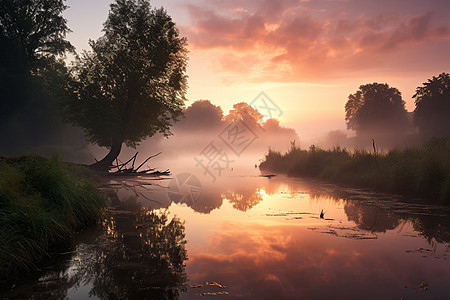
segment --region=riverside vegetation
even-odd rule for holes
[[[334,149],[324,150],[313,145],[307,150],[301,149],[293,143],[290,150],[283,154],[277,151],[269,150],[260,166],[261,171],[266,172],[284,173],[293,177],[297,176],[312,177],[342,183],[371,188],[377,191],[401,194],[429,199],[445,204],[450,205],[450,141],[442,139],[433,139],[420,147],[401,149],[394,149],[387,152],[371,152],[364,150],[357,150],[351,151],[344,148],[336,147]]]
[[[102,215],[105,204],[105,199],[94,183],[88,178],[89,172],[86,168],[64,163],[56,156],[51,159],[46,159],[33,156],[10,158],[0,157],[0,278],[17,275],[19,271],[35,269],[46,259],[50,258],[52,253],[69,247],[71,238],[79,231],[96,224]]]

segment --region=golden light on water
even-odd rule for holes
[[[263,189],[259,189],[259,192],[258,190],[259,194],[263,197],[264,200],[266,198],[264,196],[268,195],[267,194],[265,190]]]

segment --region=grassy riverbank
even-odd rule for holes
[[[84,168],[65,164],[56,158],[48,159],[38,157],[0,158],[0,278],[17,274],[21,270],[28,270],[38,265],[43,260],[49,257],[52,252],[59,248],[67,246],[75,233],[96,223],[101,215],[106,202],[103,196],[97,189],[94,183],[90,181]]]
[[[388,152],[375,154],[364,150],[350,151],[346,149],[337,148],[326,150],[311,146],[309,150],[303,150],[294,146],[285,154],[269,150],[260,166],[261,171],[266,172],[284,173],[290,176],[312,177],[342,183],[371,188],[378,191],[421,197],[449,205],[450,201],[450,142],[435,140],[421,147],[398,150],[394,149]]]

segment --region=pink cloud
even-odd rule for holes
[[[225,75],[242,75],[255,74],[250,78],[255,81],[273,80],[278,81],[292,81],[325,77],[331,77],[347,72],[366,70],[387,66],[398,68],[401,61],[393,60],[400,53],[411,58],[410,48],[415,47],[427,47],[431,43],[450,43],[450,23],[437,18],[433,12],[407,15],[391,12],[372,14],[364,12],[349,14],[336,12],[327,13],[304,6],[304,2],[294,1],[229,1],[212,1],[211,8],[205,8],[198,5],[189,5],[189,10],[194,24],[185,30],[194,51],[215,51],[211,59],[216,70]],[[441,56],[446,55],[443,50],[437,54]]]

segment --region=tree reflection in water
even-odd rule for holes
[[[228,200],[232,204],[233,208],[244,212],[252,208],[263,200],[261,192],[261,189],[257,188],[254,190],[245,190],[240,192],[240,193],[232,191],[228,191],[222,194],[221,197]]]
[[[112,204],[103,230],[83,234],[71,253],[62,256],[63,260],[52,264],[51,271],[43,272],[25,284],[16,283],[13,293],[4,294],[6,290],[0,285],[0,298],[24,298],[61,299],[84,290],[91,295],[103,299],[177,299],[181,291],[185,291],[187,279],[185,264],[187,257],[184,224],[179,219],[170,217],[166,209],[172,206],[164,192],[159,199],[154,190],[144,198],[135,197],[119,199],[119,195],[137,195],[138,193],[120,193],[112,188],[109,194]],[[343,208],[346,216],[362,231],[379,233],[402,229],[405,224],[411,224],[416,235],[423,236],[430,244],[450,242],[450,210],[437,206],[427,205],[394,196],[376,194],[363,190],[340,188],[333,185],[313,183],[299,180],[275,179],[268,181],[254,180],[238,178],[239,182],[203,188],[202,198],[195,202],[183,203],[194,211],[207,214],[227,201],[237,210],[245,212],[253,208],[263,213],[266,208],[262,202],[271,200],[274,206],[286,200],[306,210],[292,212],[319,213],[312,210],[314,202],[332,207],[334,201]],[[219,242],[211,253],[191,253],[190,268],[203,259],[219,257],[219,264],[214,266],[210,260],[198,265],[200,272],[190,272],[191,278],[198,282],[209,280],[208,276],[218,270],[232,270],[227,280],[239,286],[242,280],[231,267],[235,262],[237,267],[248,264],[249,258],[243,254],[254,253],[247,249],[258,249],[267,240],[271,251],[287,253],[290,247],[295,250],[292,258],[286,260],[286,265],[268,263],[268,269],[273,270],[288,283],[295,277],[289,273],[294,262],[300,260],[299,251],[308,249],[310,243],[301,238],[302,233],[293,226],[286,235],[280,234],[279,228],[275,227],[272,232],[264,225],[264,232],[268,232],[267,239],[249,238],[247,226],[243,230],[243,234],[219,232],[212,237]],[[257,261],[254,269],[246,268],[252,272],[242,278],[266,274],[258,268],[261,264]],[[288,247],[282,248],[272,246],[285,243],[282,237],[290,235],[299,239],[288,239]],[[237,241],[245,251],[240,251],[238,255],[244,255],[241,261],[235,258]],[[285,219],[294,225],[300,224],[306,219]],[[316,238],[319,250],[328,239]],[[144,209],[140,202],[157,208],[153,210]],[[346,243],[341,240],[335,245],[342,245],[344,258]],[[307,280],[316,268],[305,271]],[[337,220],[325,224],[341,226]],[[263,277],[263,287],[269,287]],[[311,231],[305,235],[315,238]],[[223,260],[220,255],[229,255]],[[289,230],[289,226],[283,226],[284,230]],[[228,238],[236,242],[231,244]],[[328,258],[334,258],[324,252]],[[332,262],[341,262],[340,258]],[[272,252],[267,257],[273,258]],[[203,217],[199,213],[195,217]]]
[[[177,218],[169,220],[167,211],[150,211],[139,207],[136,202],[132,201],[124,204],[112,210],[111,216],[105,225],[108,229],[107,237],[109,241],[96,249],[97,259],[88,266],[93,288],[91,293],[103,299],[177,299],[180,290],[184,290],[186,281],[185,264],[187,257],[185,246],[185,231],[184,224]]]
[[[312,200],[329,199],[339,203],[344,203],[344,210],[349,221],[353,221],[359,229],[373,233],[384,233],[391,230],[399,229],[407,222],[411,222],[414,229],[430,243],[435,242],[450,242],[450,220],[448,216],[448,210],[445,214],[440,211],[441,207],[434,205],[426,205],[421,202],[398,196],[373,193],[365,190],[342,188],[335,185],[330,185],[323,183],[301,181],[299,185],[294,181],[287,182],[283,180],[272,180],[267,184],[256,183],[246,182],[245,186],[236,185],[231,188],[211,190],[204,189],[204,193],[209,195],[193,205],[187,204],[196,212],[209,213],[212,209],[221,208],[223,200],[227,200],[237,210],[245,212],[251,209],[263,201],[262,188],[267,195],[272,195],[287,191],[295,197],[299,193],[308,194]],[[207,207],[211,209],[198,209]]]
[[[388,230],[392,230],[398,227],[401,223],[402,219],[395,215],[379,207],[367,206],[362,205],[356,202],[346,202],[344,206],[344,210],[347,216],[348,220],[356,223],[360,229],[372,232],[385,232]]]
[[[75,298],[79,298],[80,290],[90,289],[89,296],[96,296],[101,299],[178,299],[180,291],[185,291],[187,278],[185,270],[185,262],[187,258],[184,223],[177,218],[170,219],[167,210],[146,210],[134,198],[123,202],[118,206],[110,209],[109,215],[105,220],[102,229],[94,229],[89,233],[85,233],[78,237],[73,251],[61,256],[63,259],[59,262],[53,261],[50,271],[37,273],[31,280],[23,280],[15,283],[15,288],[6,294],[0,293],[0,298],[27,298],[31,297],[41,299],[65,299],[71,291],[76,293]]]
[[[391,230],[400,229],[410,221],[414,229],[428,241],[446,242],[450,241],[450,226],[449,211],[442,212],[440,207],[436,205],[427,205],[420,201],[416,201],[399,196],[373,193],[367,190],[341,187],[335,185],[313,181],[281,178],[264,181],[248,178],[244,180],[240,177],[223,185],[216,184],[211,186],[203,186],[202,197],[196,201],[176,201],[177,205],[183,203],[195,211],[204,214],[209,214],[213,209],[220,209],[226,199],[234,209],[245,212],[255,207],[263,201],[263,190],[268,196],[288,194],[295,198],[300,194],[308,195],[312,202],[327,199],[343,204],[345,213],[349,221],[353,221],[359,229],[373,233],[384,233]],[[148,204],[145,199],[137,199]],[[170,207],[170,202],[163,207]],[[139,195],[134,189],[133,194]]]
[[[411,222],[413,228],[431,244],[437,242],[441,243],[450,242],[450,221],[449,214],[450,210],[446,207],[435,205],[428,205],[422,201],[419,201],[399,196],[373,193],[366,190],[362,190],[339,188],[334,185],[324,189],[324,185],[318,185],[322,188],[316,188],[312,185],[307,189],[312,199],[326,198],[339,202],[344,201],[344,209],[349,221],[353,221],[360,229],[371,232],[377,232],[381,233],[401,227],[407,222]]]

